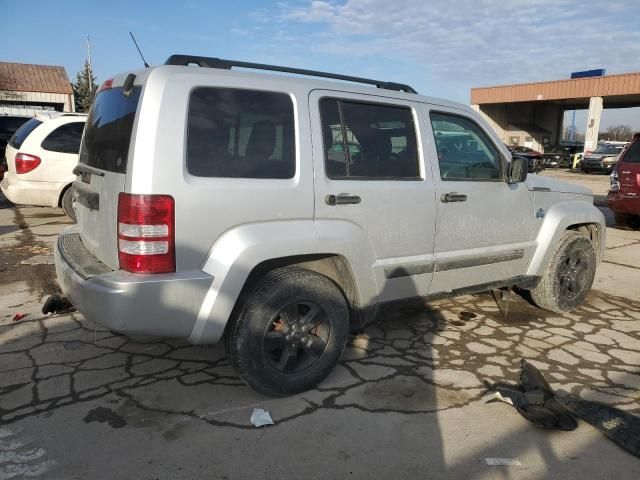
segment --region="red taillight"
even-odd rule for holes
[[[167,195],[143,195],[120,193],[118,200],[118,247],[120,268],[133,273],[166,273],[175,271],[174,199]]]
[[[108,79],[104,81],[104,82],[101,86],[98,91],[107,90],[112,88],[113,84],[113,79]]]
[[[17,153],[15,157],[15,165],[17,174],[24,174],[28,173],[32,171],[39,166],[41,162],[40,158],[36,156],[23,153]]]

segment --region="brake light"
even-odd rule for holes
[[[33,155],[22,153],[17,153],[15,157],[15,165],[17,174],[25,174],[31,172],[41,164],[41,159],[38,157]]]
[[[144,195],[120,193],[118,200],[118,247],[120,268],[133,273],[166,273],[175,271],[175,238],[174,201],[173,197],[166,195]]]
[[[99,89],[98,92],[105,90],[111,89],[113,85],[113,79],[106,79]]]

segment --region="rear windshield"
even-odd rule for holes
[[[126,173],[127,160],[135,115],[140,97],[141,87],[134,87],[129,96],[125,96],[121,88],[115,88],[102,91],[98,93],[88,116],[83,140],[80,152],[80,162],[99,169],[117,173]]]
[[[622,161],[625,163],[629,163],[640,164],[640,139],[638,139],[632,143],[622,157]]]
[[[27,117],[4,116],[0,116],[0,135],[4,135],[11,134],[15,133],[19,127],[30,119]]]
[[[35,119],[31,119],[22,125],[15,133],[10,140],[9,144],[14,148],[19,149],[30,133],[42,123],[42,121]]]

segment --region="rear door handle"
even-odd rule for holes
[[[441,202],[445,203],[458,202],[463,202],[467,200],[467,195],[465,194],[461,194],[453,192],[449,193],[442,194],[440,198]]]
[[[337,195],[333,194],[327,195],[325,200],[327,204],[332,206],[350,204],[357,204],[361,203],[361,196],[346,194],[338,194]]]

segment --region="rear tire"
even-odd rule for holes
[[[544,309],[559,313],[569,312],[574,310],[582,304],[589,292],[594,280],[597,259],[593,245],[587,237],[575,231],[566,231],[562,236],[537,286],[530,291],[534,303]]]
[[[73,208],[73,186],[66,189],[62,197],[61,202],[61,206],[66,215],[75,223],[77,222],[75,210]]]
[[[270,272],[260,279],[242,301],[239,311],[234,314],[228,326],[225,339],[228,358],[233,367],[242,380],[257,391],[270,396],[283,396],[307,390],[315,386],[328,375],[340,359],[349,338],[349,308],[343,293],[330,279],[317,273],[299,268],[282,268]]]
[[[630,228],[634,230],[640,230],[640,215],[631,215],[627,223]]]

